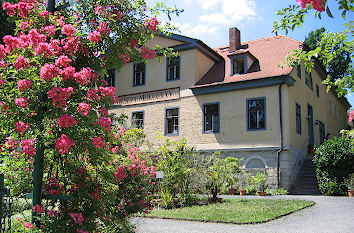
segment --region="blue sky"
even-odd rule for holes
[[[231,27],[237,27],[241,32],[241,40],[244,41],[275,35],[271,33],[274,20],[279,19],[276,14],[277,11],[291,4],[297,4],[296,0],[177,0],[163,0],[166,5],[171,7],[175,5],[180,9],[184,9],[184,12],[178,17],[172,17],[172,24],[178,26],[181,32],[179,34],[199,39],[211,47],[223,46],[228,44],[228,29]],[[344,30],[342,26],[345,22],[341,16],[341,12],[337,10],[338,5],[334,0],[329,0],[329,6],[332,12],[334,19],[328,17],[324,11],[322,15],[322,20],[315,18],[313,9],[307,16],[303,25],[287,35],[292,38],[303,41],[310,31],[324,26],[328,31],[337,32]],[[156,2],[162,2],[153,0],[147,0],[148,6],[154,6]],[[349,102],[354,106],[354,95],[348,97]],[[347,19],[354,19],[354,13],[347,14]],[[284,35],[284,32],[279,33]]]

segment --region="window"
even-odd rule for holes
[[[109,69],[111,70],[107,70],[107,74],[108,73],[105,77],[105,81],[107,82],[109,86],[114,87],[115,87],[115,69]]]
[[[134,86],[138,86],[145,85],[145,63],[136,63],[138,64],[134,64],[133,85]]]
[[[144,125],[144,112],[142,111],[138,112],[133,112],[132,115],[132,127],[137,127],[135,128],[143,129]]]
[[[297,68],[297,75],[300,80],[301,78],[301,65],[298,65]]]
[[[219,132],[219,105],[218,103],[215,103],[211,104],[207,104],[203,105],[203,113],[204,117],[203,121],[204,123],[203,128],[203,132]]]
[[[166,109],[165,131],[165,135],[177,135],[178,133],[179,115],[179,110],[178,108],[174,108],[172,109]]]
[[[296,103],[296,132],[299,134],[301,134],[301,107],[300,105]]]
[[[319,96],[319,86],[320,85],[316,84],[316,94],[318,98]]]
[[[311,72],[306,71],[305,74],[305,83],[312,91],[313,89],[312,76]]]
[[[245,70],[245,59],[243,58],[240,58],[232,60],[232,73],[233,75],[238,74],[242,74],[246,73]]]
[[[265,108],[265,96],[264,98],[248,99],[247,102],[247,121],[248,119],[247,128],[249,130],[265,130],[266,126],[266,121],[265,117],[266,113]]]
[[[180,78],[180,57],[170,57],[172,58],[167,58],[167,81],[179,80]]]

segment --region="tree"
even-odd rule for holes
[[[347,71],[342,77],[332,77],[330,72],[324,82],[324,83],[328,85],[328,91],[331,87],[335,87],[339,96],[354,92],[353,85],[354,83],[352,63],[353,57],[353,42],[352,38],[354,27],[354,21],[349,19],[348,23],[344,24],[345,29],[339,33],[332,33],[330,32],[322,33],[316,48],[308,51],[302,49],[292,51],[287,58],[286,62],[288,65],[295,66],[302,60],[309,71],[314,67],[314,58],[322,58],[323,65],[327,70],[334,69],[337,62],[331,62],[342,54],[346,55],[348,54],[350,61]],[[279,21],[275,21],[273,27],[273,32],[277,32],[279,30],[284,30],[286,34],[289,31],[301,26],[304,21],[307,14],[313,9],[315,9],[315,16],[321,18],[322,11],[325,11],[329,17],[333,17],[326,0],[296,0],[301,6],[292,5],[277,12],[277,14],[283,18]],[[345,20],[347,12],[354,12],[354,4],[352,0],[337,0],[338,4],[338,9],[342,12],[342,16]],[[340,58],[338,62],[342,61]]]
[[[120,121],[106,110],[118,101],[114,87],[109,87],[100,74],[112,66],[118,69],[131,61],[145,61],[156,56],[156,51],[143,45],[161,29],[155,15],[162,11],[168,14],[175,11],[160,5],[151,9],[147,8],[144,1],[87,0],[78,2],[64,11],[50,13],[36,0],[22,0],[15,4],[4,2],[2,6],[7,15],[15,17],[16,27],[14,34],[3,36],[4,44],[0,44],[0,129],[3,133],[0,143],[0,153],[8,159],[10,166],[18,162],[28,174],[32,173],[33,166],[38,162],[39,154],[44,154],[44,182],[40,181],[40,188],[48,200],[33,206],[43,232],[121,232],[117,225],[117,219],[123,221],[129,214],[149,209],[149,188],[155,174],[155,168],[149,165],[141,151],[137,148],[124,143],[121,139],[125,131],[116,127],[111,122]],[[31,223],[26,223],[25,228],[35,228]],[[14,179],[8,173],[8,180]]]
[[[328,66],[327,70],[328,74],[331,78],[331,81],[335,81],[339,78],[343,78],[344,76],[348,76],[350,71],[350,65],[351,61],[349,51],[344,51],[343,53],[337,54],[336,55],[331,61],[327,61],[326,57],[319,57],[319,59],[325,67],[328,62]],[[322,35],[326,32],[325,28],[321,27],[323,28],[318,29],[315,31],[311,31],[308,36],[309,37],[306,37],[304,42],[308,45],[311,50],[314,50],[319,46],[322,39]],[[333,50],[338,50],[338,48],[334,46]]]

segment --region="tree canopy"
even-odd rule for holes
[[[285,62],[286,63],[292,66],[296,66],[302,60],[309,71],[314,67],[314,58],[320,58],[326,70],[335,70],[337,63],[341,63],[341,58],[336,61],[332,61],[335,60],[342,55],[349,56],[349,60],[350,60],[347,71],[342,76],[333,78],[329,71],[327,78],[324,82],[328,86],[328,90],[333,87],[335,88],[339,96],[354,92],[353,63],[353,51],[354,45],[353,41],[354,21],[346,18],[348,12],[354,12],[354,2],[351,0],[334,0],[337,2],[338,10],[342,12],[342,17],[348,22],[344,24],[344,31],[335,33],[331,32],[325,32],[321,34],[320,39],[317,43],[317,47],[308,51],[303,49],[295,50],[290,53]],[[295,0],[301,5],[291,5],[288,7],[278,11],[277,14],[282,17],[280,21],[275,21],[273,27],[273,32],[281,31],[285,31],[286,34],[296,28],[301,26],[305,19],[307,14],[311,12],[311,10],[315,10],[315,17],[322,19],[322,12],[326,12],[327,16],[333,18],[330,8],[328,6],[328,0]]]
[[[351,61],[349,51],[343,51],[343,53],[336,53],[336,55],[331,61],[327,61],[327,57],[320,57],[318,58],[322,63],[325,67],[328,62],[327,68],[327,71],[332,81],[334,81],[345,76],[350,75],[350,65]],[[311,31],[306,38],[304,42],[308,45],[311,50],[314,50],[321,45],[322,36],[327,34],[326,29],[322,27],[322,28]],[[337,50],[337,47],[334,47],[333,50]]]

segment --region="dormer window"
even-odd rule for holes
[[[232,73],[233,75],[238,74],[244,74],[246,73],[245,68],[245,58],[243,57],[235,59],[232,60]]]

